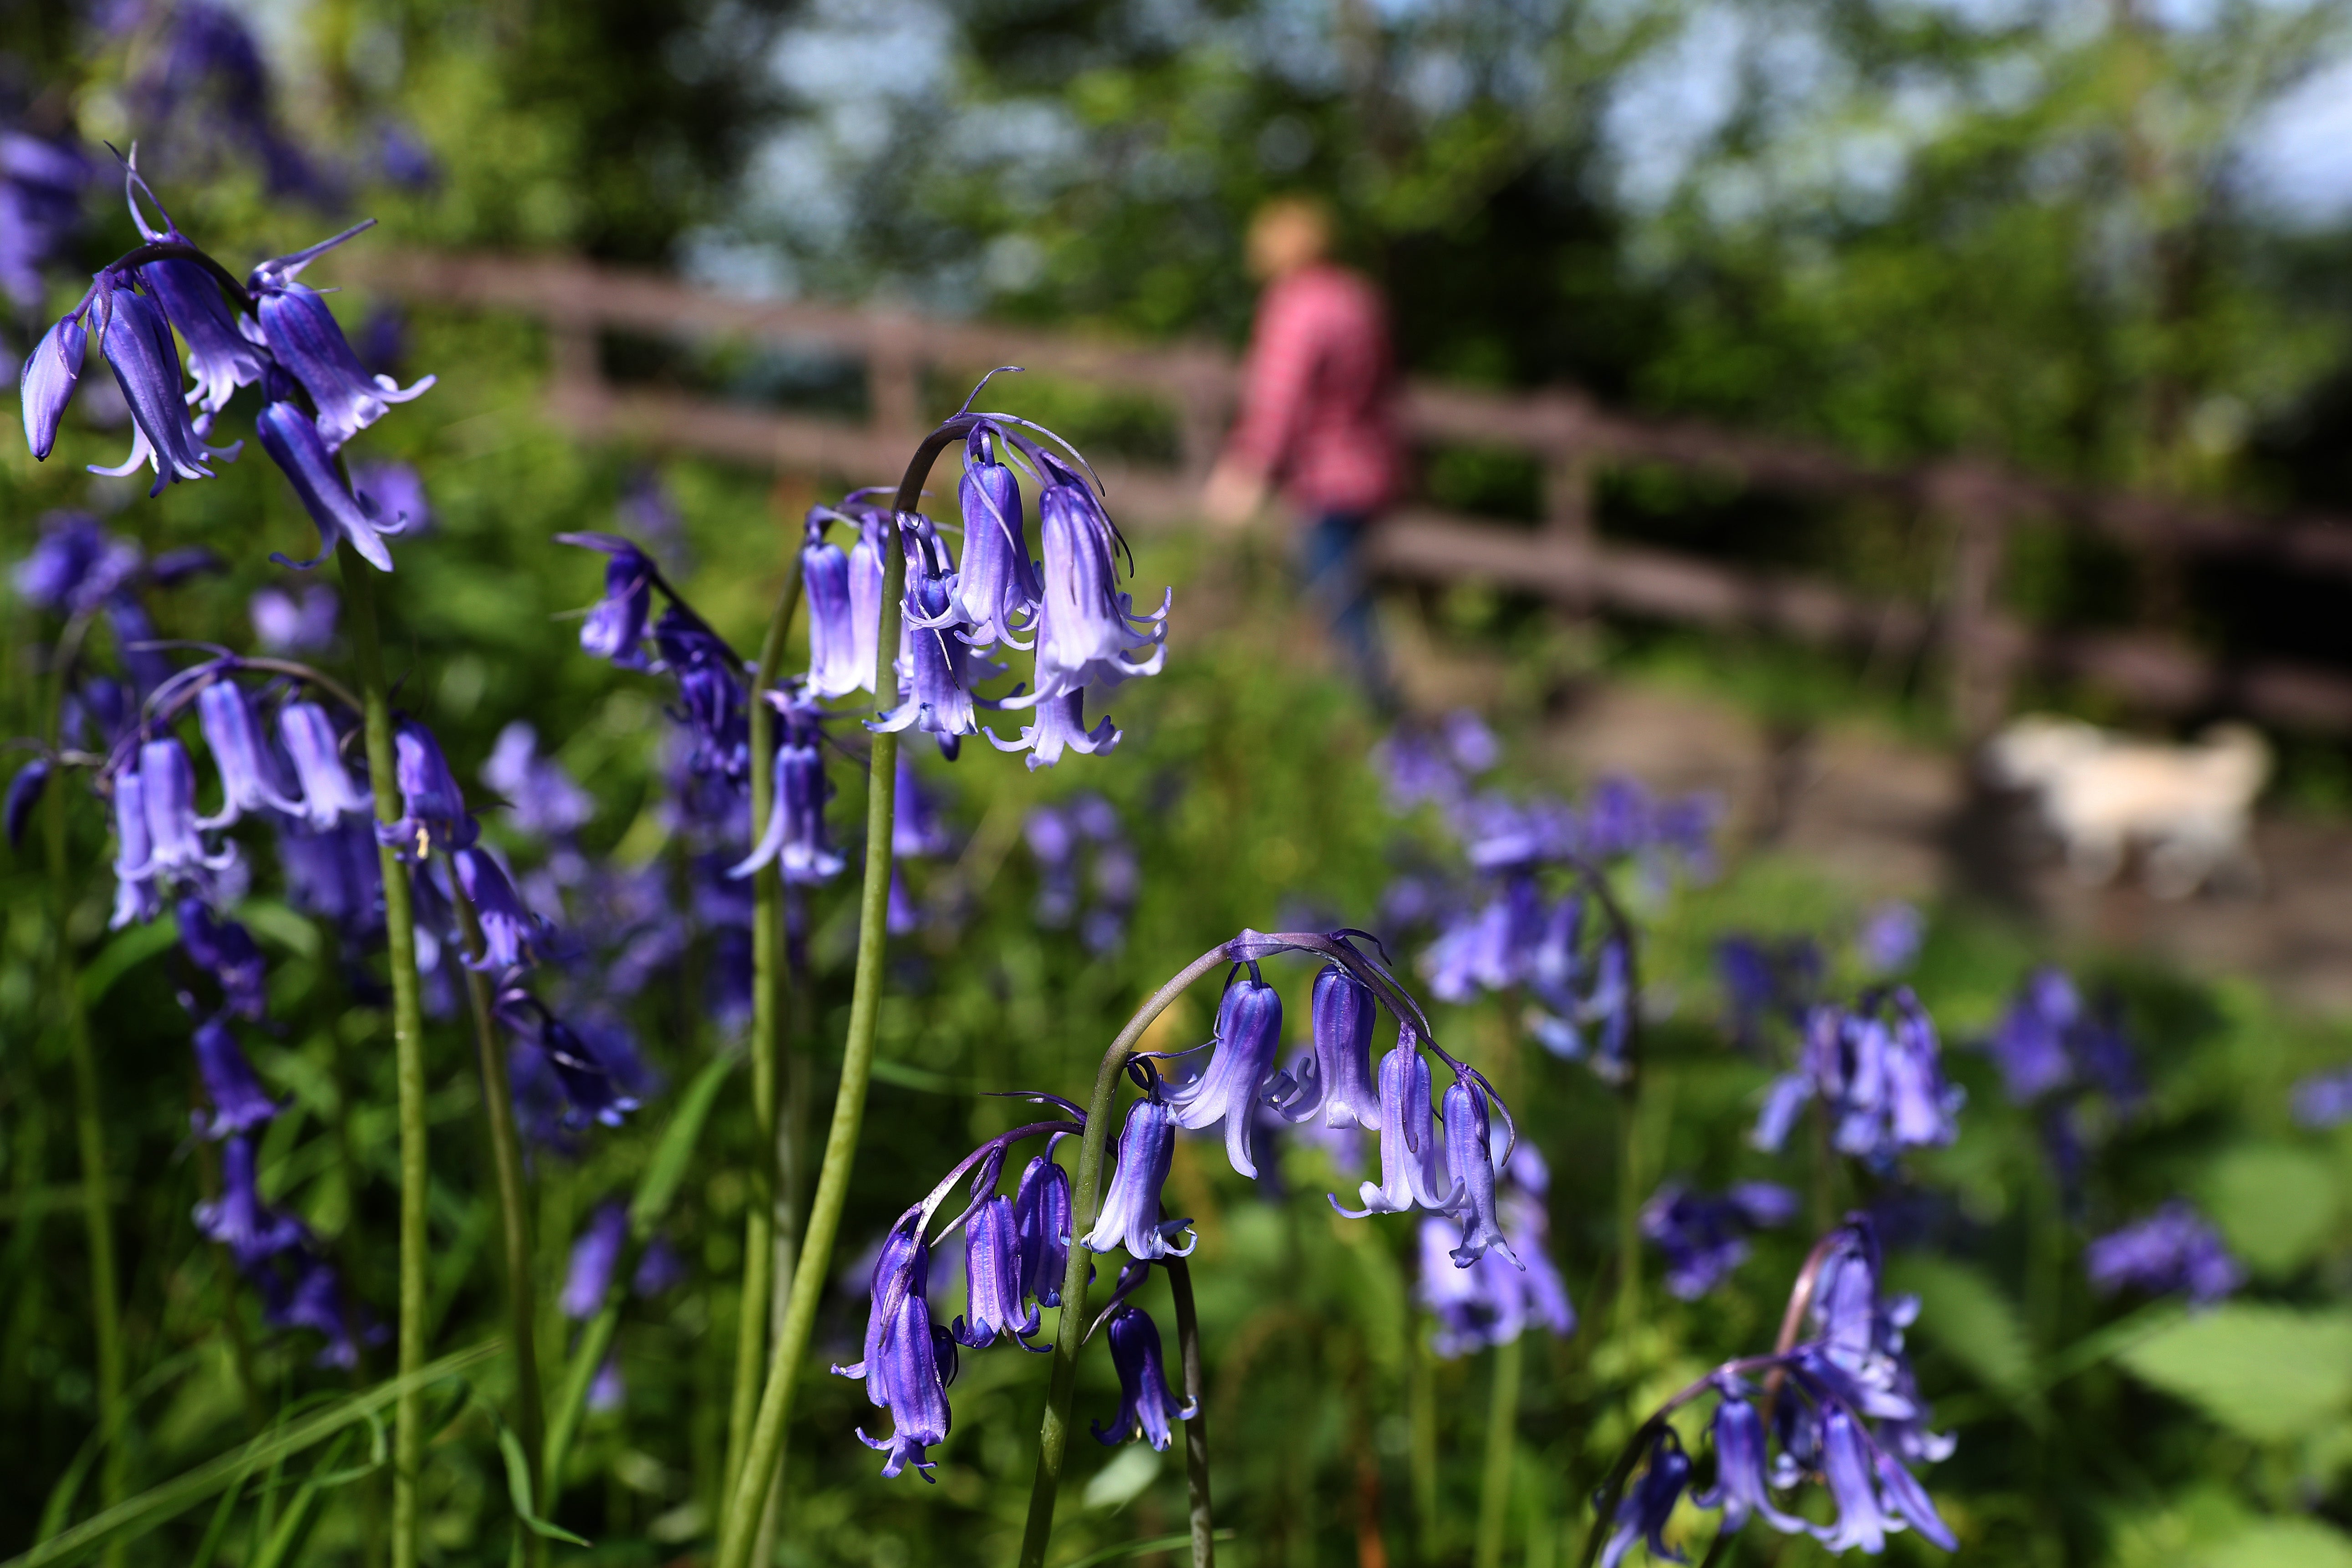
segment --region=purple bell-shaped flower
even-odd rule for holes
[[[1192,1245],[1180,1248],[1170,1245],[1190,1224],[1185,1220],[1163,1221],[1160,1217],[1161,1193],[1171,1163],[1175,1121],[1170,1106],[1147,1097],[1133,1103],[1118,1142],[1116,1167],[1108,1186],[1095,1227],[1080,1244],[1099,1254],[1122,1247],[1138,1260],[1191,1254]]]
[[[1171,1088],[1167,1096],[1175,1124],[1195,1131],[1223,1123],[1228,1158],[1236,1173],[1255,1179],[1257,1173],[1252,1141],[1256,1110],[1276,1074],[1275,1060],[1281,1033],[1282,1007],[1279,994],[1259,978],[1253,964],[1246,974],[1236,976],[1221,999],[1213,1056],[1205,1070],[1191,1082]]]
[[[1113,1362],[1120,1380],[1121,1396],[1118,1411],[1108,1428],[1097,1422],[1091,1426],[1094,1436],[1106,1446],[1116,1446],[1141,1436],[1155,1450],[1165,1451],[1172,1439],[1171,1420],[1188,1420],[1197,1414],[1197,1403],[1178,1401],[1169,1386],[1163,1365],[1161,1342],[1158,1329],[1147,1313],[1129,1303],[1115,1308],[1107,1325]]]

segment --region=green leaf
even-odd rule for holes
[[[1921,1300],[1921,1314],[1910,1332],[1943,1350],[1992,1392],[2018,1404],[2033,1399],[2034,1358],[2018,1311],[2011,1300],[1979,1270],[1952,1259],[1907,1255],[1888,1267],[1887,1279],[1890,1289],[1916,1293]]]
[[[257,934],[303,959],[315,961],[320,950],[320,931],[314,922],[277,899],[248,897],[238,903],[235,911],[237,919]]]
[[[430,1363],[407,1379],[392,1379],[362,1393],[343,1397],[322,1411],[261,1436],[234,1450],[121,1503],[4,1563],[0,1568],[34,1568],[73,1561],[112,1540],[133,1540],[238,1482],[252,1472],[306,1449],[395,1402],[407,1389],[425,1387],[494,1358],[503,1349],[501,1342],[492,1339]]]
[[[1175,1533],[1107,1547],[1066,1564],[1065,1568],[1097,1568],[1102,1564],[1150,1552],[1168,1551],[1190,1544],[1192,1538],[1189,1533]],[[1237,1531],[1228,1528],[1213,1531],[1213,1540],[1219,1542],[1230,1542],[1237,1537]]]
[[[2121,1351],[2118,1359],[2136,1377],[2200,1409],[2221,1425],[2257,1441],[2278,1441],[2305,1434],[2337,1417],[2352,1399],[2352,1312],[2310,1313],[2257,1303],[2231,1303],[2185,1317],[2178,1325]]]
[[[94,1006],[126,973],[173,945],[178,938],[176,921],[169,916],[162,916],[152,921],[124,930],[98,952],[81,971],[79,983],[84,1006]]]
[[[642,1240],[649,1237],[668,1208],[699,1141],[702,1129],[717,1096],[732,1068],[741,1060],[740,1054],[731,1052],[714,1058],[701,1069],[680,1100],[633,1198],[630,1214],[633,1232]]]
[[[2229,1150],[2212,1163],[2199,1196],[2229,1246],[2257,1273],[2273,1276],[2291,1274],[2315,1258],[2338,1221],[2339,1191],[2329,1162],[2313,1152],[2287,1144],[2252,1143]]]
[[[2204,1549],[2191,1559],[2195,1568],[2352,1568],[2352,1539],[2314,1519],[2278,1519],[2263,1521],[2215,1546]]]

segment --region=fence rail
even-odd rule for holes
[[[2027,670],[2093,682],[2155,713],[2233,710],[2294,728],[2352,732],[2352,678],[2321,668],[2270,660],[2219,661],[2162,634],[2073,632],[2030,627],[1994,607],[2009,532],[2021,522],[2054,520],[2134,548],[2193,557],[2252,559],[2352,584],[2352,518],[2268,515],[2182,500],[2060,485],[1970,458],[1895,468],[1862,463],[1822,445],[1745,435],[1698,422],[1633,418],[1566,389],[1510,396],[1418,382],[1405,389],[1404,420],[1416,440],[1516,448],[1543,465],[1546,516],[1533,530],[1417,508],[1385,518],[1370,544],[1375,568],[1398,578],[1486,581],[1571,606],[1723,628],[1748,626],[1806,641],[1944,658],[1960,728],[1979,734],[2002,716],[2014,676]],[[793,302],[753,302],[704,292],[663,277],[566,259],[457,254],[351,252],[340,258],[351,280],[420,303],[513,311],[540,319],[551,331],[550,415],[583,438],[634,440],[756,465],[888,478],[922,426],[924,374],[1017,363],[1042,373],[1150,396],[1172,407],[1179,456],[1175,468],[1103,468],[1122,515],[1148,524],[1185,520],[1223,437],[1239,386],[1233,356],[1201,343],[1137,348],[1059,333]],[[1936,519],[1948,532],[1951,569],[1938,603],[1869,599],[1820,580],[1734,569],[1716,561],[1601,541],[1592,523],[1592,485],[1604,469],[1649,464],[1771,490],[1829,498],[1875,498]],[[866,366],[867,420],[814,417],[612,381],[603,371],[602,332],[814,346]]]

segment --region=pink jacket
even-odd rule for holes
[[[1383,303],[1369,279],[1335,266],[1318,263],[1273,283],[1261,298],[1246,366],[1241,416],[1226,447],[1228,458],[1278,481],[1294,505],[1308,514],[1375,510],[1394,499],[1404,484],[1406,459],[1395,408],[1396,380]]]

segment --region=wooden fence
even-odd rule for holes
[[[2276,516],[2147,495],[2073,489],[1968,458],[1907,468],[1875,468],[1817,445],[1614,413],[1570,390],[1509,396],[1417,381],[1406,389],[1404,417],[1414,439],[1521,450],[1544,467],[1546,517],[1533,529],[1408,506],[1383,519],[1370,545],[1374,566],[1390,576],[1432,581],[1475,580],[1551,599],[1566,606],[1723,628],[1749,627],[1811,643],[1866,647],[1884,656],[1941,655],[1962,731],[1978,735],[2000,720],[2019,671],[2086,680],[2156,714],[2236,711],[2291,728],[2352,732],[2352,679],[2332,670],[2278,661],[2221,662],[2162,634],[2031,628],[1995,607],[2008,538],[2015,525],[2041,520],[2087,530],[2126,546],[2197,560],[2251,558],[2352,584],[2352,518]],[[518,312],[545,322],[551,340],[550,415],[583,438],[630,440],[762,466],[889,479],[924,426],[923,377],[930,369],[964,374],[1004,363],[1153,398],[1172,409],[1180,458],[1175,468],[1103,468],[1119,517],[1150,525],[1186,521],[1229,421],[1239,381],[1233,356],[1208,345],[1126,346],[1066,334],[800,303],[747,301],[698,290],[666,278],[560,258],[353,251],[338,257],[351,280],[414,302]],[[1760,489],[1826,499],[1874,498],[1932,518],[1948,533],[1950,568],[1937,602],[1866,598],[1828,583],[1600,540],[1592,521],[1593,482],[1607,468],[1652,464]],[[748,342],[817,351],[864,364],[868,417],[863,425],[613,382],[603,371],[603,335],[615,331],[661,339]]]

